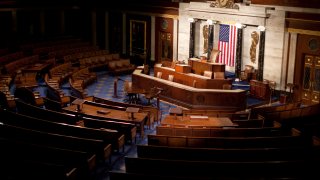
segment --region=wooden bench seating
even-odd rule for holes
[[[264,114],[266,120],[271,120],[271,119],[278,122],[282,124],[282,126],[290,128],[291,127],[298,127],[304,124],[319,122],[317,121],[319,114],[320,116],[320,104],[313,104],[315,105],[310,105],[306,106],[293,108],[291,109],[278,111],[270,112]]]
[[[46,97],[43,97],[44,105],[45,109],[56,111],[61,112],[64,105],[61,102],[50,99]]]
[[[72,66],[71,62],[67,62],[67,63],[60,64],[50,69],[49,72],[48,81],[52,81],[52,80],[58,83],[59,85],[66,80],[72,75],[72,73],[77,71],[79,69],[77,68]]]
[[[92,72],[90,72],[88,67],[86,67],[81,69],[80,69],[72,74],[70,78],[72,79],[72,82],[79,82],[77,81],[83,82],[80,84],[83,89],[94,82],[97,81],[97,77],[96,73]]]
[[[309,139],[305,139],[303,136],[299,135],[274,136],[264,137],[196,137],[178,136],[174,136],[156,135],[148,134],[148,145],[168,146],[177,147],[186,147],[209,148],[265,148],[288,147],[294,147],[299,146],[306,145],[310,144],[311,140]]]
[[[312,159],[318,156],[320,152],[319,147],[314,146],[302,147],[292,147],[270,148],[236,149],[210,148],[201,148],[177,147],[159,146],[149,145],[145,145],[137,144],[137,156],[144,158],[164,159],[179,160],[206,161],[210,161],[239,162],[246,162],[250,161],[254,162],[273,161],[282,161]]]
[[[57,122],[58,121],[62,123],[73,124],[75,125],[79,121],[76,115],[72,114],[64,113],[50,110],[34,106],[30,104],[24,102],[18,99],[16,99],[17,112],[21,114],[27,115],[33,117],[41,119],[44,119]]]
[[[111,75],[116,75],[132,73],[135,69],[136,67],[135,65],[130,63],[130,59],[120,59],[120,58],[117,60],[109,61],[108,64],[107,68]]]
[[[79,80],[73,81],[73,79],[71,78],[69,78],[70,90],[70,94],[74,97],[81,99],[86,99],[84,98],[88,97],[88,93],[84,87],[83,86],[84,83],[83,80]]]
[[[16,60],[20,59],[24,57],[24,55],[23,51],[17,51],[19,52],[15,52],[4,55],[0,55],[0,65],[4,65]]]
[[[209,110],[191,109],[185,110],[187,109],[183,109],[182,112],[182,114],[186,116],[191,115],[203,115],[213,117],[228,117],[233,120],[234,119],[248,119],[249,112],[238,112],[232,109],[227,109]]]
[[[60,89],[60,84],[59,79],[49,79],[49,75],[47,74],[45,74],[45,82],[47,86],[46,94],[46,98],[56,101],[60,102],[61,106],[65,106],[71,102],[72,100],[73,99],[69,96],[66,96],[64,92]]]
[[[86,117],[82,117],[81,119],[83,122],[85,127],[94,128],[95,128],[116,129],[119,133],[123,133],[125,136],[125,142],[129,143],[136,142],[136,140],[137,128],[135,124],[124,122],[108,120],[102,120]]]
[[[31,55],[33,56],[23,57],[20,59],[15,60],[5,64],[4,66],[5,68],[6,74],[12,76],[10,77],[15,77],[15,75],[25,67],[32,64],[37,64],[35,63],[39,62],[39,55]]]
[[[115,130],[122,134],[124,134],[124,138],[123,140],[121,136],[118,146],[115,146],[121,149],[122,147],[123,141],[128,142],[128,141],[133,142],[132,140],[136,138],[136,130],[137,130],[134,124],[120,121],[98,120],[97,119],[83,116],[77,116],[76,114],[72,114],[45,109],[36,107],[18,100],[17,101],[17,112],[25,115],[37,118],[60,123],[64,123],[72,125],[76,125],[83,122],[85,127],[93,128],[98,129],[102,128]]]
[[[87,118],[103,120],[112,121],[131,123],[136,125],[137,129],[143,137],[143,135],[145,122],[148,122],[148,114],[145,112],[138,112],[140,116],[139,115],[139,119],[132,120],[131,117],[128,117],[128,112],[126,112],[126,108],[119,106],[113,106],[94,102],[90,101],[84,101],[83,106],[87,106],[88,108],[87,112],[86,113],[80,112],[78,112],[71,108],[70,107],[64,108],[64,111],[72,114],[79,115],[82,117],[87,117]],[[113,111],[113,110],[119,115],[114,115],[107,117],[103,115],[96,115],[96,113],[91,113],[100,109],[100,108],[104,109],[104,108],[108,111]],[[112,113],[110,114],[114,114],[116,113]]]
[[[271,123],[265,123],[264,118],[259,118],[257,119],[241,120],[233,120],[232,122],[238,126],[236,127],[242,128],[240,127],[245,128],[256,128],[267,127],[271,127],[275,126],[270,124]]]
[[[2,121],[5,123],[16,126],[31,129],[45,132],[78,137],[92,139],[99,139],[103,140],[106,146],[110,144],[112,145],[112,149],[119,152],[119,149],[124,149],[124,141],[125,143],[124,135],[116,130],[110,129],[104,129],[100,128],[98,129],[79,126],[72,125],[63,123],[59,123],[50,121],[44,119],[40,119],[15,113],[8,111],[4,110],[0,112],[5,117]]]
[[[148,114],[148,121],[147,123],[150,127],[154,122],[156,123],[160,123],[161,119],[161,112],[159,109],[159,108],[151,106],[146,106],[135,104],[126,103],[114,101],[106,99],[93,96],[88,100],[91,101],[98,103],[114,106],[123,107],[127,108],[128,107],[135,107],[140,108],[143,112],[147,112]]]
[[[28,179],[39,180],[43,179],[50,180],[76,180],[77,178],[78,171],[75,167],[71,169],[60,164],[53,164],[42,162],[30,161],[21,159],[18,163],[16,161],[6,160],[5,159],[6,155],[2,153],[0,159],[4,159],[1,162],[2,167],[0,177],[0,179]]]
[[[33,105],[33,106],[37,106],[39,107],[44,105],[43,98],[41,97],[40,96],[39,92],[35,92],[31,89],[26,87],[20,87],[15,89],[14,97],[20,99],[20,100]]]
[[[303,160],[281,161],[250,162],[227,162],[205,161],[174,160],[131,157],[127,156],[125,158],[125,168],[127,173],[135,173],[167,176],[170,180],[171,176],[178,177],[201,178],[224,179],[254,179],[291,178],[307,178],[307,180],[318,173],[311,169],[315,165],[319,165],[319,161],[315,160]]]
[[[275,106],[270,106],[256,107],[252,108],[250,114],[251,112],[250,116],[253,118],[257,118],[258,115],[264,116],[264,114],[269,112],[280,111],[294,109],[301,106],[301,102],[297,102],[293,103],[286,104]]]
[[[95,51],[99,49],[99,47],[97,46],[93,46],[89,44],[91,43],[84,43],[80,44],[76,47],[71,47],[64,49],[57,50],[49,52],[48,54],[48,58],[50,58],[54,57],[58,59],[61,59],[64,63],[64,56],[76,53],[83,52]],[[79,62],[75,61],[77,62],[70,62],[76,64]]]
[[[6,138],[12,140],[27,142],[29,143],[55,147],[64,149],[68,149],[78,151],[83,151],[92,154],[92,155],[96,154],[97,158],[98,159],[102,158],[107,159],[110,157],[111,146],[110,144],[106,145],[103,140],[82,138],[73,136],[69,136],[58,134],[51,133],[24,128],[6,124],[0,124],[0,137]]]
[[[277,136],[281,135],[290,134],[290,132],[280,128],[271,127],[261,128],[202,128],[180,127],[160,126],[156,126],[156,134],[158,135],[179,136],[202,137],[256,137],[273,136]]]
[[[91,155],[86,152],[79,151],[75,151],[71,150],[39,145],[17,141],[0,138],[1,149],[0,151],[2,155],[6,155],[1,159],[9,162],[11,161],[16,162],[24,161],[39,162],[55,164],[64,166],[72,171],[73,169],[77,169],[77,178],[79,179],[85,177],[90,179],[90,175],[96,167],[96,159],[95,155]],[[13,166],[11,170],[15,169],[15,165],[13,164]]]
[[[157,174],[136,173],[122,171],[111,170],[110,172],[109,170],[110,178],[112,180],[118,180],[131,179],[148,180],[152,179],[153,180],[161,180],[165,179],[172,180],[212,180],[212,178],[204,177],[186,177],[172,176]]]

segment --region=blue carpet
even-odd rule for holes
[[[235,79],[235,73],[227,71],[225,71],[225,77],[228,78]]]
[[[88,86],[86,90],[89,96],[93,96],[108,99],[113,101],[122,102],[126,102],[126,97],[123,90],[124,80],[131,81],[131,74],[126,75],[116,76],[109,75],[108,71],[99,71],[101,72],[96,72],[98,77],[96,82]],[[241,89],[246,90],[249,94],[250,86],[247,81],[232,81],[232,89]],[[254,106],[269,103],[267,102],[263,100],[251,97],[248,95],[247,98],[247,107],[251,107]],[[168,113],[170,108],[176,107],[176,105],[161,101],[160,102],[160,109],[164,117]],[[46,91],[47,87],[45,85],[43,81],[39,80],[39,86],[33,90],[40,92],[40,97],[46,97]],[[68,82],[66,82],[61,85],[61,88],[66,95],[70,95],[70,86]],[[117,96],[119,97],[114,97],[114,82],[115,78],[119,78],[117,86]],[[140,98],[140,104],[146,105],[148,100],[141,95]],[[230,72],[226,72],[226,76],[230,78],[234,79],[234,73]],[[278,97],[273,97],[271,101],[276,101]],[[153,69],[150,69],[150,75],[153,76]],[[15,87],[10,88],[13,94]],[[155,100],[151,103],[155,106],[156,101]]]
[[[97,72],[97,77],[98,75],[97,81],[86,88],[87,91],[89,96],[93,96],[102,98],[107,99],[118,102],[126,102],[127,98],[123,90],[124,85],[124,81],[132,81],[132,77],[129,73],[129,75],[113,76],[108,74],[108,72]],[[176,107],[176,105],[175,105],[161,101],[160,102],[160,112],[161,110],[163,116],[167,115],[169,111],[170,108]],[[146,98],[145,99],[143,95],[140,95],[139,99],[141,99],[139,103],[143,105],[147,105],[148,102]],[[119,78],[117,85],[117,97],[114,97],[115,93],[114,92],[114,82],[116,78]],[[155,100],[151,101],[152,105],[156,106],[156,100],[154,99]],[[152,73],[151,71],[151,75],[153,75]]]

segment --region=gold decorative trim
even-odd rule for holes
[[[233,2],[235,1],[233,0],[213,0],[215,1],[211,1],[209,6],[211,7],[218,8],[222,8],[235,9],[239,9],[239,6]]]
[[[303,29],[289,28],[287,28],[287,32],[292,33],[296,33],[300,34],[311,35],[320,36],[320,31],[305,30]]]

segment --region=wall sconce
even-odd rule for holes
[[[188,21],[191,23],[195,22],[195,19],[193,18],[188,18]]]
[[[206,23],[209,25],[217,24],[219,22],[214,20],[208,19]]]
[[[265,31],[266,30],[265,26],[258,26],[258,30],[261,31]]]
[[[236,23],[235,26],[239,29],[245,28],[247,26],[240,23]]]

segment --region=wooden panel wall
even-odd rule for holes
[[[320,36],[315,36],[300,34],[298,35],[297,44],[297,48],[295,65],[294,80],[294,84],[298,84],[298,88],[296,90],[294,95],[299,101],[301,93],[302,90],[301,85],[302,87],[303,80],[304,56],[307,54],[320,56]],[[315,50],[311,50],[309,47],[309,41],[313,39],[317,40],[319,48]]]
[[[173,29],[173,19],[170,18],[156,17],[155,30],[155,62],[160,62],[161,56],[160,52],[162,52],[161,46],[160,37],[161,32],[165,33],[169,33],[173,36],[171,36],[171,41],[170,50],[169,54],[173,55],[173,40],[174,36]]]
[[[301,7],[318,8],[320,8],[320,4],[318,0],[251,0],[252,5],[253,4],[270,5],[286,6]]]

